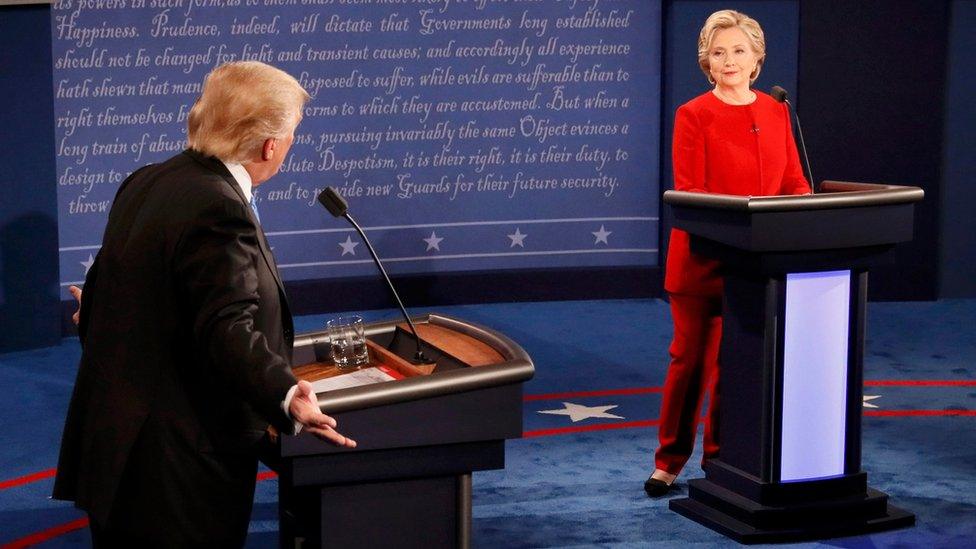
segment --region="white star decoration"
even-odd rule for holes
[[[92,254],[89,254],[87,261],[83,261],[79,263],[84,266],[85,270],[85,274],[87,277],[88,272],[93,264],[94,263],[94,259]]]
[[[873,404],[869,403],[869,401],[881,398],[881,395],[863,395],[863,399],[862,403],[864,408],[878,408],[878,406]]]
[[[618,405],[596,406],[588,406],[580,405],[568,402],[563,402],[564,409],[544,410],[538,412],[543,414],[560,415],[569,416],[574,423],[585,419],[594,418],[624,419],[624,417],[608,413],[606,412],[619,406]]]
[[[510,247],[518,246],[524,248],[524,240],[528,235],[521,233],[519,228],[517,226],[515,233],[506,235],[511,239],[511,243]]]
[[[429,238],[421,239],[427,243],[426,251],[437,250],[435,251],[440,251],[439,244],[445,238],[441,237],[437,237],[436,233],[433,230]]]
[[[342,249],[341,257],[348,254],[355,255],[355,247],[360,243],[351,241],[351,236],[347,236],[346,242],[341,242],[338,244]]]
[[[601,224],[600,230],[595,232],[590,232],[595,236],[595,240],[594,245],[601,243],[608,244],[608,237],[612,232],[605,229],[604,225]]]

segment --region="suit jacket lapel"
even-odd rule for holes
[[[281,295],[285,296],[284,288],[274,259],[260,223],[251,208],[237,182],[226,168],[223,163],[215,158],[207,157],[192,149],[188,149],[183,152],[208,169],[221,176],[246,206],[248,215],[257,229],[259,246],[262,255],[278,286]]]

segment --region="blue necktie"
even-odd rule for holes
[[[251,208],[254,213],[255,216],[259,223],[260,223],[260,217],[256,203],[256,201],[254,195],[252,195],[249,203]]]

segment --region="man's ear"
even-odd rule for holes
[[[274,150],[276,146],[276,138],[269,138],[265,140],[262,149],[262,161],[268,161],[272,159],[274,155]]]

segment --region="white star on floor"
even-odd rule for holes
[[[441,237],[437,237],[436,233],[433,230],[429,238],[421,239],[427,243],[426,251],[435,250],[440,252],[439,244],[445,238]]]
[[[539,411],[539,413],[545,414],[569,416],[574,423],[585,419],[594,418],[625,419],[621,416],[608,413],[606,412],[619,406],[618,405],[596,406],[588,406],[580,405],[568,402],[563,402],[564,408],[562,409],[547,410]]]
[[[515,233],[506,235],[511,239],[511,243],[510,247],[518,246],[524,248],[524,240],[528,235],[521,233],[519,228],[517,226]]]
[[[863,399],[862,403],[864,408],[878,408],[878,406],[870,403],[869,401],[881,398],[881,395],[863,395]]]
[[[80,263],[84,266],[85,270],[86,277],[90,269],[94,262],[93,254],[89,254],[88,260],[80,262]]]
[[[342,249],[341,257],[348,254],[355,255],[355,247],[360,243],[351,241],[351,236],[347,236],[346,242],[341,242],[338,244]]]
[[[608,237],[612,232],[605,229],[604,225],[601,224],[600,230],[595,232],[590,232],[595,236],[595,240],[594,245],[601,243],[608,244]]]

